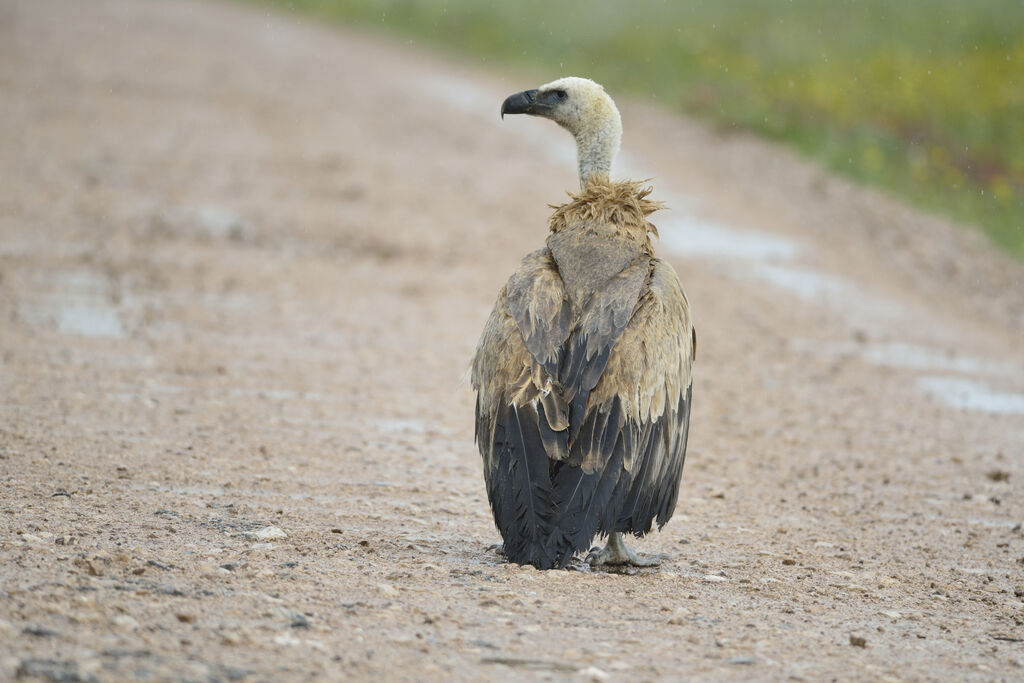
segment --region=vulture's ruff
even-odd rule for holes
[[[637,182],[610,182],[608,173],[622,134],[616,107],[600,86],[586,79],[568,78],[507,98],[501,113],[527,113],[552,118],[576,136],[582,190],[553,212],[547,246],[526,256],[501,292],[482,334],[472,366],[472,382],[476,392],[476,439],[482,456],[487,493],[508,560],[544,569],[565,566],[577,552],[587,550],[595,535],[609,535],[607,548],[588,557],[593,564],[653,564],[622,545],[621,533],[647,534],[656,520],[660,529],[670,518],[676,503],[686,447],[690,409],[691,369],[697,343],[687,301],[673,267],[654,256],[650,236],[658,233],[646,217],[660,207]]]

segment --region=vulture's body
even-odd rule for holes
[[[668,521],[674,511],[684,459],[690,411],[691,371],[696,342],[687,301],[673,267],[654,256],[650,236],[657,233],[646,217],[659,207],[636,182],[610,182],[607,172],[618,146],[620,126],[614,105],[597,83],[571,77],[507,99],[502,112],[544,114],[574,132],[580,152],[581,192],[553,213],[546,247],[527,255],[500,294],[480,340],[472,368],[472,382],[477,391],[476,436],[482,457],[489,500],[508,560],[541,568],[564,567],[577,552],[588,549],[595,535],[609,535],[608,547],[590,557],[593,563],[650,564],[623,546],[620,534],[627,532],[640,536]],[[556,108],[575,99],[577,110],[559,118]],[[539,106],[545,96],[554,104],[549,110]],[[598,141],[584,139],[596,128]]]

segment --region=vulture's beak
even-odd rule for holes
[[[536,88],[511,95],[504,100],[501,109],[501,114],[502,120],[506,113],[511,114],[531,114],[538,113],[537,108],[536,96],[538,92]]]

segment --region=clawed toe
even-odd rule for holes
[[[668,559],[668,555],[641,555],[625,546],[618,534],[609,535],[609,540],[605,548],[593,547],[585,559],[592,567],[603,566],[621,566],[650,567],[659,566],[663,561]]]

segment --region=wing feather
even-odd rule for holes
[[[526,347],[539,365],[551,376],[556,376],[565,342],[569,335],[572,318],[572,309],[556,264],[549,249],[543,248],[527,255],[521,263],[520,267],[511,277],[506,288],[505,307],[515,321]]]
[[[695,338],[688,304],[675,272],[668,263],[652,258],[650,278],[628,324],[610,353],[601,378],[590,394],[583,424],[589,426],[595,413],[622,412],[621,423],[611,426],[632,446],[624,450],[622,466],[628,472],[629,486],[615,502],[615,519],[606,516],[600,532],[629,531],[639,534],[648,533],[655,517],[659,526],[667,522],[674,511],[685,453],[690,411],[691,377]],[[576,448],[594,448],[583,459],[599,469],[609,463],[617,438],[608,433],[600,440],[583,441],[570,444],[570,462],[576,460]]]
[[[643,255],[633,260],[626,268],[610,278],[604,286],[592,295],[583,312],[578,325],[569,338],[569,350],[564,359],[559,374],[559,380],[569,406],[570,441],[574,441],[585,422],[584,417],[591,392],[600,381],[614,347],[626,329],[649,274],[650,257]],[[586,455],[579,450],[570,453],[571,463],[578,464]]]

